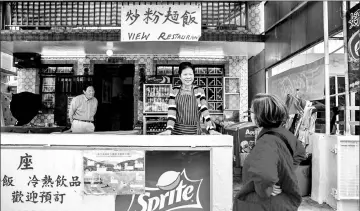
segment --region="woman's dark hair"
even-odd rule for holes
[[[254,114],[254,120],[259,127],[270,128],[274,128],[278,127],[283,124],[282,123],[286,121],[288,117],[288,111],[283,101],[280,100],[277,96],[269,94],[265,94],[262,93],[255,95],[251,105],[252,107],[252,111]]]
[[[85,82],[83,85],[83,91],[86,91],[88,87],[91,87],[89,86],[94,87],[92,84],[93,83],[88,82]]]
[[[193,66],[190,62],[182,62],[181,64],[180,62],[179,69],[178,73],[179,75],[180,76],[183,70],[187,68],[191,68],[194,74],[195,74]]]

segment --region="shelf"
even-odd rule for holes
[[[42,94],[55,94],[57,92],[53,91],[55,92],[44,92],[43,90]]]
[[[168,98],[168,96],[145,96],[148,98]]]

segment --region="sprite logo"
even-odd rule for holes
[[[139,195],[133,195],[128,211],[168,211],[189,208],[198,208],[202,209],[199,199],[199,193],[202,179],[198,180],[191,180],[187,177],[185,169],[181,173],[179,172],[169,171],[162,174],[158,179],[157,188],[150,188],[146,187],[146,193]]]

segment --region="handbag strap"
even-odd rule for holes
[[[281,134],[277,132],[273,131],[269,130],[271,131],[267,131],[262,135],[266,134],[273,135],[281,139],[284,143],[288,149],[292,157],[293,157],[294,152],[293,151],[290,145],[285,137]]]

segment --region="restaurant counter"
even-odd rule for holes
[[[65,210],[69,211],[86,210],[118,211],[123,210],[150,210],[154,211],[186,208],[187,210],[194,209],[208,211],[227,211],[232,209],[232,182],[233,138],[228,135],[166,136],[99,134],[75,134],[71,133],[53,134],[29,134],[1,133],[1,178],[3,182],[1,202],[1,210],[39,210],[56,211]],[[132,192],[137,194],[125,193],[124,182],[128,178],[116,180],[119,175],[131,176],[133,171],[136,175],[136,181],[144,181],[142,192]],[[95,172],[115,173],[108,181],[102,180],[98,183],[94,182],[87,182],[86,177],[89,170]],[[126,161],[116,163],[112,156],[121,155],[125,153],[143,153],[143,157],[132,160],[136,164]],[[105,181],[115,188],[106,193],[95,188],[96,184],[101,184]],[[100,171],[100,164],[109,159],[116,165],[107,165]],[[109,156],[101,160],[96,160],[96,155]],[[144,162],[143,177],[141,171]],[[136,187],[130,181],[130,186]],[[118,173],[113,169],[120,169]]]
[[[2,134],[3,132],[22,133],[45,133],[47,134],[55,132],[62,132],[65,128],[65,126],[48,127],[32,126],[2,126],[1,129]]]
[[[311,199],[321,204],[325,202],[337,211],[359,211],[359,136],[328,135],[315,133],[309,136],[309,152],[312,153],[312,162],[311,166],[312,170],[311,193]]]

